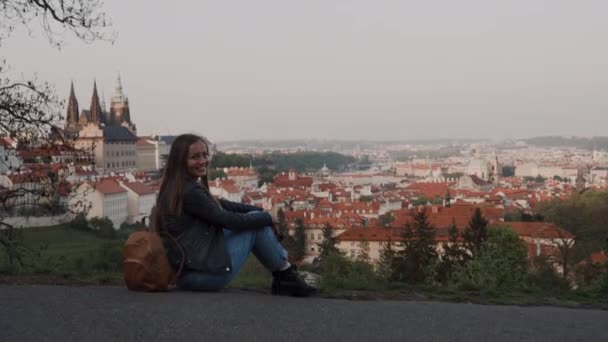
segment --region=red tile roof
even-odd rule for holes
[[[141,182],[124,182],[123,185],[133,191],[140,196],[155,194],[155,193],[154,189]]]
[[[127,192],[127,190],[121,187],[116,180],[107,178],[96,182],[92,183],[92,185],[96,190],[100,192],[104,195],[109,195],[119,193],[123,193]]]

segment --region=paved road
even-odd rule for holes
[[[274,297],[269,295],[236,291],[213,293],[194,293],[176,292],[155,294],[130,292],[120,287],[9,286],[0,284],[0,341],[310,341],[557,341],[608,341],[608,311],[537,307],[493,306],[431,302],[382,301],[352,301],[335,299]]]

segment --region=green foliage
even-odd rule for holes
[[[128,233],[142,229],[142,223],[140,222],[135,222],[131,224],[130,224],[125,221],[120,226],[119,230],[123,232],[130,232]]]
[[[488,230],[487,228],[488,222],[483,216],[480,208],[476,208],[476,209],[470,221],[463,234],[464,246],[469,252],[468,254],[473,257],[475,257],[483,243],[487,240],[488,236]]]
[[[364,202],[365,203],[373,201],[374,197],[373,196],[369,196],[363,195],[364,196],[360,196],[359,199],[360,202]]]
[[[123,259],[122,250],[123,246],[114,242],[105,242],[93,253],[92,264],[92,269],[95,271],[113,271],[118,272],[122,271],[122,267]]]
[[[326,257],[322,258],[320,268],[320,273],[322,277],[321,286],[322,290],[333,290],[337,289],[348,290],[376,289],[382,286],[382,282],[375,273],[373,268],[369,263],[359,260],[350,261],[342,255],[337,253],[329,253]]]
[[[527,182],[529,182],[544,183],[546,180],[547,179],[541,176],[542,175],[537,175],[536,177],[527,176],[523,177],[523,180]]]
[[[210,169],[209,176],[208,175],[209,180],[214,180],[218,178],[222,179],[227,177],[226,173],[221,169]]]
[[[515,167],[513,166],[503,165],[502,168],[502,172],[501,176],[506,177],[513,177],[515,174]]]
[[[87,231],[91,229],[84,213],[78,213],[74,218],[69,224],[68,226],[73,229],[84,231]]]
[[[566,280],[557,273],[551,264],[551,261],[547,257],[539,256],[534,259],[534,265],[533,269],[528,276],[528,284],[533,287],[548,292],[552,292],[568,290],[570,286]]]
[[[394,220],[394,218],[391,212],[388,212],[379,216],[379,219],[381,226],[386,227],[390,225]]]
[[[4,250],[7,261],[7,272],[14,274],[19,272],[26,264],[24,259],[26,254],[31,251],[24,245],[23,230],[21,229],[17,229],[10,227],[0,230],[0,246]]]
[[[459,241],[460,234],[454,221],[453,222],[448,230],[448,243],[444,247],[444,251],[440,261],[437,263],[435,271],[437,280],[441,283],[447,283],[452,278],[454,270],[457,266],[462,265],[465,260],[466,255],[466,251],[463,246],[461,241]]]
[[[554,223],[561,228],[575,235],[577,240],[575,246],[577,260],[581,260],[592,252],[603,248],[606,237],[608,237],[608,191],[587,191],[582,194],[574,193],[567,199],[559,199],[557,198],[547,202],[541,202],[537,208],[537,213],[543,215],[546,221]]]
[[[412,201],[412,205],[417,206],[424,206],[428,203],[435,205],[442,205],[443,203],[443,198],[440,196],[435,196],[435,198],[431,199],[422,196],[417,198]]]
[[[279,232],[284,233],[282,234],[287,235],[287,225],[285,217],[285,213],[284,213],[283,209],[279,209],[277,213],[277,219],[278,227]]]
[[[505,222],[540,222],[544,221],[544,218],[542,214],[536,213],[534,214],[525,212],[521,210],[516,211],[518,212],[506,213],[504,214],[503,218]]]
[[[430,274],[431,269],[437,260],[438,256],[436,249],[435,233],[435,228],[429,223],[426,209],[416,213],[414,217],[414,225],[407,223],[402,232],[402,236],[405,241],[403,250],[399,252],[399,256],[396,275],[397,280],[404,281],[410,283],[420,283],[426,280]]]
[[[69,224],[50,227],[31,228],[20,230],[23,248],[28,252],[23,254],[23,264],[17,268],[12,269],[22,275],[45,275],[65,279],[72,278],[81,282],[89,276],[102,272],[110,272],[114,278],[120,278],[122,267],[122,248],[125,240],[101,238],[96,231],[75,229]],[[11,272],[8,258],[0,255],[0,269],[4,272]]]
[[[388,240],[383,244],[383,248],[380,252],[377,273],[380,278],[388,280],[391,280],[395,278],[395,274],[397,267],[397,251],[393,248],[392,239],[389,234]]]
[[[285,172],[294,167],[298,172],[313,172],[318,170],[325,164],[330,170],[343,170],[349,165],[357,162],[356,158],[333,152],[309,152],[283,153],[274,152],[260,156],[256,156],[253,161],[253,165],[259,170],[258,166],[273,166],[276,171],[281,172]]]
[[[223,152],[217,151],[219,152],[214,153],[213,157],[210,163],[210,168],[213,169],[229,167],[249,167],[251,160],[251,156],[247,155],[237,154],[228,154]]]
[[[101,218],[97,217],[94,217],[90,219],[89,223],[92,229],[96,231],[97,235],[104,238],[116,238],[116,230],[115,230],[112,222],[109,218],[105,217]]]
[[[366,241],[362,239],[363,240],[359,241],[358,248],[359,246],[359,252],[357,256],[356,260],[364,262],[369,264],[370,263],[369,250],[370,252],[369,242]]]
[[[296,260],[301,260],[305,256],[306,236],[305,230],[305,226],[302,219],[297,218],[295,224],[295,230],[293,238],[295,245],[293,258]]]
[[[496,227],[489,231],[488,239],[483,243],[474,258],[463,265],[458,267],[454,274],[454,279],[457,286],[462,289],[481,289],[498,290],[522,288],[524,286],[528,271],[527,262],[527,251],[524,243],[514,231],[507,227]]]
[[[263,166],[257,167],[256,170],[258,172],[259,178],[258,186],[262,186],[265,183],[272,183],[276,174],[278,173],[278,171],[274,169],[264,165]]]
[[[323,238],[322,243],[318,244],[320,252],[320,255],[322,258],[326,256],[331,253],[339,253],[339,252],[336,246],[336,240],[333,234],[333,229],[330,224],[326,224],[322,231]]]

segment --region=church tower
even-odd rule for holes
[[[94,86],[90,110],[90,121],[91,123],[99,125],[103,116],[101,107],[97,91],[96,82],[94,82]]]
[[[579,193],[582,193],[585,188],[586,182],[585,178],[583,176],[583,169],[580,167],[578,167],[577,173],[577,177],[575,181],[575,185],[576,189]]]
[[[66,127],[72,127],[76,126],[79,122],[79,111],[78,102],[75,95],[74,89],[73,82],[71,82],[71,87],[70,94],[68,102],[66,120]]]
[[[120,75],[118,75],[117,84],[115,91],[115,95],[111,98],[110,116],[109,125],[121,125],[126,122],[128,126],[132,126],[129,107],[128,98],[124,95],[122,86],[121,81]]]
[[[499,178],[502,174],[502,167],[498,159],[498,157],[496,153],[494,153],[494,159],[491,164],[491,172],[490,181],[496,185],[500,184],[499,183]]]

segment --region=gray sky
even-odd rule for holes
[[[277,139],[292,138],[386,139],[494,137],[505,138],[555,134],[588,136],[608,134],[608,1],[602,0],[448,0],[438,1],[330,0],[180,1],[106,0],[104,5],[119,35],[114,45],[101,41],[88,45],[70,38],[60,51],[50,46],[36,27],[34,40],[21,30],[3,43],[1,54],[16,71],[55,83],[59,95],[68,97],[70,80],[74,81],[80,108],[89,108],[93,82],[96,78],[108,102],[113,93],[117,72],[121,73],[124,90],[130,101],[131,114],[140,135],[197,132],[215,141],[251,138]]]

